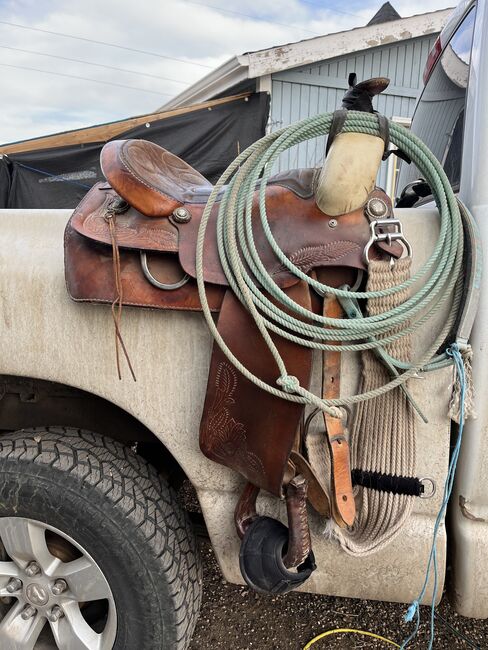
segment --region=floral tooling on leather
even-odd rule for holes
[[[337,262],[348,255],[357,253],[360,247],[357,243],[346,240],[340,240],[313,246],[306,246],[294,252],[288,256],[289,261],[306,273],[312,269],[321,265],[325,265]],[[283,264],[279,264],[271,271],[271,275],[275,276],[288,270]]]
[[[243,424],[230,416],[229,407],[235,403],[234,395],[237,385],[237,374],[234,368],[227,363],[221,362],[218,367],[215,379],[215,396],[202,428],[202,441],[204,441],[205,453],[211,458],[239,472],[252,481],[258,483],[265,474],[264,466],[257,455],[247,449],[246,429]]]

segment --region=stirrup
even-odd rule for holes
[[[269,517],[259,516],[250,524],[245,533],[241,546],[239,557],[241,573],[248,585],[259,593],[285,594],[302,585],[316,568],[314,555],[311,550],[305,561],[294,570],[287,569],[283,562],[289,535],[288,528],[280,522]]]
[[[247,483],[235,509],[235,522],[237,532],[242,541],[239,557],[241,573],[247,584],[259,593],[272,593],[283,594],[297,588],[307,580],[316,567],[311,545],[306,508],[308,481],[303,475],[297,475],[286,485],[286,500],[289,528],[273,518],[258,515],[256,511],[256,501],[260,490],[257,486]]]

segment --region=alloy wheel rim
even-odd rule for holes
[[[70,536],[54,527],[36,520],[18,517],[0,517],[0,541],[9,559],[0,562],[0,598],[7,610],[0,622],[0,649],[5,650],[55,650],[111,650],[116,637],[117,621],[115,602],[108,582],[95,560]],[[103,619],[89,622],[84,614],[91,605],[104,612]],[[78,557],[70,559],[70,552],[66,553],[65,561],[60,557],[61,553],[53,554],[52,550],[64,546]],[[46,626],[50,627],[51,636],[47,633]],[[41,641],[50,636],[51,642]],[[47,537],[55,542],[49,544]]]

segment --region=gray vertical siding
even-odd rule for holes
[[[427,36],[366,50],[352,55],[323,61],[310,65],[274,74],[272,78],[271,117],[271,130],[275,130],[310,116],[335,110],[339,105],[347,86],[348,73],[356,72],[360,81],[377,76],[384,76],[390,78],[390,85],[384,94],[375,99],[375,108],[388,117],[412,117],[417,96],[422,85],[422,77],[428,54],[434,43],[437,33]],[[324,147],[324,138],[317,139],[303,143],[284,153],[276,165],[279,170],[319,165],[323,157]],[[384,185],[386,181],[387,164],[383,164],[378,179],[379,185]]]

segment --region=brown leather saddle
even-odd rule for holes
[[[236,528],[243,541],[241,549],[241,569],[248,584],[260,591],[286,592],[304,582],[315,567],[311,547],[306,508],[307,499],[320,514],[333,517],[342,526],[353,523],[354,513],[347,435],[341,422],[325,417],[324,436],[329,445],[333,477],[317,477],[306,458],[304,440],[304,405],[284,401],[259,389],[229,363],[218,346],[214,345],[200,430],[200,446],[205,456],[240,473],[248,482],[236,508]],[[178,157],[152,143],[136,140],[108,142],[101,154],[101,167],[108,182],[95,185],[75,210],[65,231],[65,264],[67,287],[72,300],[112,304],[118,338],[122,342],[121,305],[162,309],[199,311],[200,305],[195,278],[195,244],[202,213],[212,187],[204,177]],[[304,271],[335,287],[354,283],[358,270],[367,271],[363,253],[371,237],[371,224],[376,218],[365,206],[334,219],[321,212],[315,203],[313,185],[317,169],[287,171],[272,178],[266,187],[267,213],[274,238],[290,260]],[[231,350],[249,370],[268,383],[276,382],[277,368],[252,319],[230,289],[219,259],[215,230],[216,208],[205,235],[204,276],[210,308],[218,314],[218,329]],[[256,245],[266,269],[284,291],[303,307],[334,317],[342,317],[337,301],[321,297],[280,264],[266,240],[257,211],[253,229]],[[275,337],[275,342],[290,374],[296,376],[304,388],[310,385],[312,352],[289,341]],[[255,504],[260,488],[286,501],[290,529],[273,519],[257,516]],[[324,397],[338,396],[341,358],[337,353],[324,353]],[[401,257],[403,249],[397,242],[380,241],[371,246],[371,256]],[[382,190],[375,189],[368,198],[382,208],[382,220],[391,217],[391,203]]]

